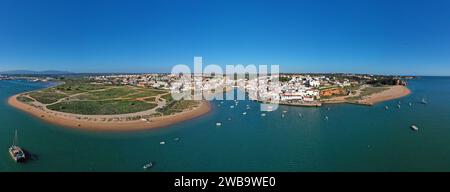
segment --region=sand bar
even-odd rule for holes
[[[121,121],[95,121],[76,118],[80,116],[80,115],[58,112],[47,109],[38,108],[19,101],[16,98],[21,94],[12,96],[8,100],[8,104],[16,108],[26,112],[47,122],[65,127],[97,131],[133,131],[164,127],[201,116],[209,112],[211,108],[209,101],[201,101],[199,105],[193,109],[175,114],[156,117],[149,119],[150,121],[137,120]],[[96,118],[100,118],[98,115]]]
[[[372,105],[381,102],[396,99],[409,95],[411,92],[406,86],[396,85],[397,86],[392,86],[388,89],[379,93],[376,93],[366,97],[359,101],[358,103],[363,104]]]

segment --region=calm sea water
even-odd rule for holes
[[[329,105],[319,108],[308,108],[283,106],[278,110],[270,113],[265,117],[260,117],[259,104],[251,101],[241,101],[237,107],[231,110],[232,101],[227,101],[218,108],[219,101],[212,101],[214,109],[207,115],[169,127],[132,133],[99,133],[68,129],[48,124],[7,105],[7,98],[13,94],[43,88],[51,84],[20,81],[0,81],[0,171],[142,171],[142,165],[149,161],[154,161],[154,167],[147,171],[450,171],[450,83],[450,78],[442,77],[427,77],[410,81],[409,89],[414,93],[398,100],[385,102],[371,107],[343,104]],[[15,128],[19,131],[19,144],[32,154],[32,159],[25,164],[16,164],[10,159],[7,148],[11,145]],[[409,128],[414,123],[420,128],[419,132],[414,132]],[[423,97],[427,98],[429,105],[423,105],[418,103]],[[282,110],[287,110],[286,117],[281,119]],[[398,101],[402,102],[400,110],[395,106]],[[222,126],[216,127],[215,122],[222,122]],[[247,104],[251,105],[251,111],[245,109]],[[384,109],[385,105],[390,106],[389,111]],[[165,141],[166,145],[159,145],[160,141]],[[298,113],[302,113],[304,118],[299,118]],[[324,120],[326,116],[330,117],[328,121]],[[246,110],[247,116],[241,115]],[[412,108],[407,104],[413,102]]]

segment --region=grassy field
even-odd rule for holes
[[[196,106],[197,104],[198,106],[198,101],[182,100],[178,101],[174,101],[170,103],[164,107],[160,109],[158,109],[158,112],[162,113],[164,115],[170,115],[172,114],[181,112],[185,110]]]
[[[56,102],[61,99],[67,97],[68,95],[59,92],[55,89],[54,88],[50,88],[50,89],[43,90],[30,93],[28,94],[37,101],[38,101],[44,104],[48,104]]]
[[[110,115],[132,113],[146,110],[151,109],[158,105],[154,103],[148,103],[140,101],[120,100],[112,100],[110,101],[70,101],[62,102],[55,104],[47,106],[47,108],[52,110],[64,112],[77,114],[92,115]]]
[[[35,101],[25,96],[21,95],[20,94],[17,98],[17,100],[18,100],[25,103],[29,103]]]
[[[362,90],[360,95],[364,97],[364,96],[368,96],[376,93],[379,93],[388,89],[390,88],[387,87],[367,87],[363,89]]]
[[[390,88],[387,87],[366,87],[362,89],[360,94],[359,96],[355,96],[346,98],[347,101],[353,102],[359,100],[363,97],[365,97],[374,94],[382,92]]]
[[[99,84],[86,79],[65,79],[63,84],[55,87],[29,93],[27,94],[40,103],[45,104],[47,108],[52,110],[76,114],[93,115],[107,115],[132,113],[152,109],[156,107],[156,96],[160,95],[161,96],[168,93],[168,91],[159,89],[145,88],[130,86],[116,86]],[[30,102],[33,100],[23,96],[17,99],[23,102]]]

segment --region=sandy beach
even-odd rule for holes
[[[362,99],[363,100],[358,101],[358,103],[363,104],[369,105],[373,105],[380,102],[391,100],[403,97],[408,95],[412,92],[405,86],[398,85],[390,87],[388,87],[390,88],[382,92],[374,94]]]
[[[408,95],[412,92],[405,86],[398,85],[394,86],[390,86],[387,90],[385,90],[379,93],[376,93],[356,101],[349,101],[346,99],[350,96],[341,96],[333,98],[328,100],[322,101],[322,103],[327,104],[352,103],[351,104],[372,105],[373,105],[380,102],[391,100],[403,97]]]
[[[17,100],[17,94],[8,98],[8,104],[16,108],[26,112],[34,116],[47,122],[65,127],[97,131],[132,131],[163,127],[198,117],[207,113],[210,111],[211,107],[208,101],[203,101],[195,108],[191,110],[182,112],[172,115],[154,117],[146,121],[141,120],[119,121],[108,121],[110,122],[88,120],[77,118],[78,115],[53,111],[28,105]],[[104,117],[106,116],[95,116],[97,118]]]

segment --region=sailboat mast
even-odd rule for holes
[[[13,146],[16,146],[17,142],[17,138],[18,140],[17,135],[17,130],[15,130],[15,133],[13,142]]]

